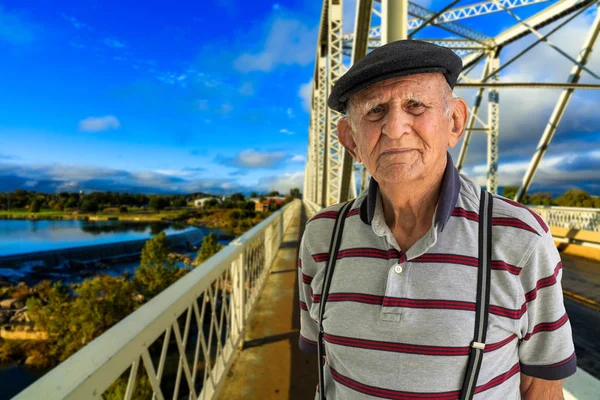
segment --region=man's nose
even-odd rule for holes
[[[406,133],[409,133],[411,129],[412,115],[405,110],[399,105],[394,105],[390,107],[382,132],[382,133],[386,135],[391,139],[397,139]]]

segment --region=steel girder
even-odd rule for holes
[[[327,153],[327,143],[326,139],[327,133],[327,107],[326,103],[327,83],[327,62],[325,54],[320,54],[317,61],[318,69],[318,78],[317,95],[315,111],[317,112],[317,133],[318,142],[316,146],[317,156],[317,175],[315,181],[317,187],[315,203],[323,206],[325,193],[323,189],[326,184],[327,161],[326,157]]]
[[[326,131],[325,159],[326,170],[324,171],[323,192],[323,205],[329,205],[338,203],[342,197],[342,173],[344,161],[345,150],[338,140],[337,124],[342,115],[327,106]],[[327,41],[328,63],[327,92],[324,99],[328,97],[334,84],[344,72],[344,67],[342,61],[342,0],[328,0],[328,36]]]
[[[550,5],[543,10],[508,29],[493,38],[486,37],[482,44],[480,36],[466,39],[424,39],[451,48],[459,54],[464,55],[463,61],[464,69],[457,87],[473,87],[479,89],[459,159],[458,168],[463,167],[471,132],[475,130],[484,130],[488,135],[488,188],[494,192],[497,186],[498,148],[498,133],[499,89],[506,87],[550,87],[563,88],[571,94],[574,88],[596,89],[598,85],[584,85],[572,80],[564,84],[552,83],[500,83],[498,67],[494,68],[497,62],[491,54],[497,54],[500,49],[533,32],[569,15],[573,18],[575,14],[593,5],[598,0],[563,0]],[[334,204],[337,191],[339,201],[345,197],[340,193],[346,193],[345,183],[340,184],[338,189],[334,183],[337,179],[350,184],[352,172],[345,174],[346,168],[342,168],[342,175],[339,174],[340,149],[334,122],[340,117],[327,110],[325,121],[327,135],[320,136],[328,143],[324,146],[328,150],[319,158],[327,160],[322,167],[322,179],[319,190],[334,181],[333,187],[329,188],[329,193],[322,194],[323,205]],[[497,0],[479,3],[446,11],[429,22],[450,21],[466,18],[549,1],[550,0],[524,1]],[[343,52],[354,59],[354,46],[348,42],[354,39],[355,34],[339,35],[339,25],[335,25],[335,32],[331,20],[322,19],[322,24],[327,21],[325,32],[320,31],[321,48],[334,48],[336,57]],[[381,33],[380,27],[367,27],[357,22],[356,27],[368,32],[366,42],[369,50],[378,44]],[[485,88],[489,90],[488,123],[484,123],[477,116]],[[481,79],[470,79],[465,77],[483,57],[489,58]],[[417,18],[409,19],[409,29],[416,27],[410,25],[411,20],[422,23],[434,14],[421,7]],[[328,12],[323,14],[330,18],[329,8],[335,5],[341,6],[341,1],[325,0],[324,5]],[[327,93],[335,77],[335,71],[328,71]],[[542,157],[549,140],[536,153],[535,159]],[[536,168],[531,166],[526,179],[532,180]],[[408,11],[413,13],[420,8],[411,3]],[[361,190],[365,188],[367,173],[363,171],[363,179]],[[581,56],[575,69],[586,65]],[[474,128],[475,119],[481,122],[482,128]],[[343,46],[336,46],[341,37]],[[331,55],[327,50],[328,64]],[[383,20],[386,16],[376,13]],[[326,170],[333,166],[332,172]],[[527,190],[528,185],[524,188],[523,193]],[[344,70],[340,63],[340,71]],[[363,16],[363,20],[370,20]],[[553,29],[558,30],[560,25]]]
[[[567,89],[562,92],[552,113],[548,123],[540,139],[537,149],[533,156],[527,171],[523,179],[522,184],[515,197],[515,201],[520,201],[529,188],[539,165],[555,133],[559,123],[563,116],[567,105],[573,94],[574,89]],[[597,40],[600,33],[600,9],[597,9],[596,17],[577,59],[578,64],[574,65],[567,80],[571,84],[577,84],[581,77],[583,70],[582,66],[585,66],[589,59],[593,48]]]

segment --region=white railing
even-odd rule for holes
[[[542,216],[547,223],[552,226],[591,231],[600,232],[600,209],[592,208],[559,207],[549,206],[535,206],[530,205],[526,206]]]
[[[309,200],[305,199],[303,201],[305,205],[306,213],[308,218],[312,217],[315,214],[320,210],[322,209],[322,207],[315,203]]]
[[[243,341],[246,322],[252,313],[272,265],[274,257],[282,242],[285,230],[294,216],[299,214],[302,201],[294,200],[229,245],[86,346],[20,393],[14,399],[103,399],[107,390],[116,391],[111,386],[121,377],[122,393],[113,398],[146,398],[144,394],[160,400],[168,398],[213,399],[218,391]]]

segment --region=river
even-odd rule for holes
[[[94,246],[98,244],[117,243],[134,240],[147,239],[160,232],[165,232],[167,236],[199,230],[199,238],[212,232],[217,233],[219,243],[226,246],[233,237],[230,233],[213,229],[198,227],[191,227],[184,224],[157,222],[90,221],[62,220],[0,220],[0,256],[10,256],[43,251],[61,250],[76,247]],[[23,281],[31,286],[43,279],[54,281],[60,280],[65,283],[79,283],[88,277],[64,265],[52,268],[42,267],[37,262],[27,262],[11,268],[0,268],[0,276],[13,282]],[[0,365],[0,400],[11,398],[42,376],[47,371],[13,363]],[[123,275],[126,271],[132,273],[139,264],[139,255],[124,262],[105,264],[97,273],[104,273],[114,276]],[[193,259],[198,251],[189,249],[179,252]]]

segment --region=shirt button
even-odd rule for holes
[[[401,274],[403,270],[402,266],[400,265],[396,265],[394,269],[394,270],[397,274]]]

